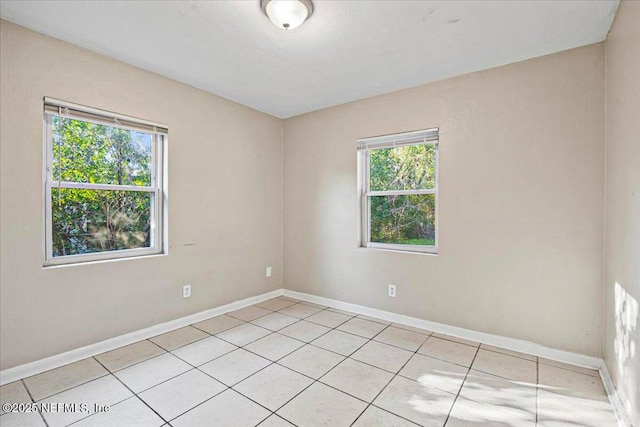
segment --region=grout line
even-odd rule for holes
[[[241,395],[258,404],[263,407],[264,406],[255,401],[234,388],[238,384],[245,381],[255,375],[259,372],[275,364],[279,366],[289,370],[299,375],[301,375],[311,379],[312,381],[308,386],[304,388],[293,396],[280,406],[274,411],[271,411],[272,413],[277,415],[276,412],[285,406],[294,399],[306,390],[319,381],[319,380],[308,376],[278,363],[282,359],[304,347],[306,345],[310,345],[310,343],[307,343],[301,340],[296,339],[291,337],[287,337],[296,340],[303,343],[301,347],[299,347],[283,356],[278,359],[267,366],[252,374],[237,383],[231,388],[235,391]],[[320,382],[320,384],[327,386],[336,390],[340,392],[362,401],[362,400],[343,391],[330,386]],[[355,317],[351,317],[351,318],[333,328],[331,328],[323,334],[321,336],[325,335],[345,323],[354,318]],[[365,345],[372,340],[373,337],[369,339],[358,348],[362,348]],[[326,308],[320,310],[320,311],[310,315],[305,318],[312,316],[320,312],[328,309],[328,307],[324,307]],[[264,357],[247,349],[243,347],[244,350],[257,355],[257,356]],[[386,326],[384,329],[377,333],[374,337],[376,336],[389,326]],[[340,355],[341,357],[348,358],[343,355]],[[330,371],[335,368],[335,366],[329,370]],[[299,319],[300,322],[305,319]],[[356,349],[351,354],[355,353]],[[244,346],[251,344],[249,343]],[[278,334],[284,336],[286,335]],[[317,340],[320,336],[316,338]],[[325,349],[323,350],[330,351]],[[332,353],[339,354],[334,352]]]
[[[112,374],[116,373],[128,368],[139,364],[153,359],[164,354],[168,353],[168,351],[153,342],[147,339],[136,342],[140,343],[144,341],[148,341],[153,345],[159,348],[163,353],[158,354],[136,362],[121,368],[113,370],[113,371],[109,369],[103,365],[108,372]],[[102,363],[98,361],[97,357],[103,354],[110,353],[108,352],[103,353],[93,356],[102,366]],[[124,346],[110,351],[115,351],[123,348],[128,346]],[[137,344],[135,343],[129,344],[130,345]]]
[[[297,373],[306,377],[312,379],[312,382],[306,387],[302,390],[296,394],[290,399],[288,400],[275,411],[272,411],[275,413],[281,409],[309,388],[315,384],[319,382],[319,380],[298,372],[292,369],[282,365],[278,364],[278,365],[290,370],[293,372]],[[362,400],[343,391],[330,386],[320,382],[320,384],[327,386],[336,390],[340,392],[348,395],[361,401],[363,401]],[[332,328],[324,334],[322,335],[325,335],[334,330],[338,327],[347,322],[353,319],[352,317],[351,319],[347,320],[339,325],[333,328]],[[358,348],[361,348],[373,339],[369,339]],[[329,372],[336,367],[335,366],[328,371]],[[326,307],[322,310],[326,310],[329,308],[327,307]],[[346,360],[349,356],[348,356],[342,361]],[[354,354],[356,350],[350,354]],[[278,361],[282,359],[283,358],[279,359],[278,360]],[[373,336],[377,336],[377,334]],[[385,327],[383,330],[386,329]],[[379,333],[382,332],[381,330]],[[290,354],[294,352],[289,353]],[[311,316],[306,316],[309,317]]]
[[[538,401],[539,381],[539,366],[540,362],[538,357],[536,357],[536,383],[535,414],[535,421],[537,426],[538,420]]]
[[[226,387],[219,392],[208,398],[183,412],[180,413],[174,417],[170,419],[167,423],[172,422],[198,407],[218,396],[227,391],[232,389],[219,381],[217,380],[221,384],[225,386]],[[214,378],[209,375],[208,376],[212,378]],[[141,397],[140,399],[144,401]]]
[[[145,405],[157,415],[164,423],[168,423],[168,421],[163,417],[153,408],[145,401],[137,395],[139,394],[135,392],[126,384],[119,378],[116,376],[112,374],[111,375],[133,394],[133,396],[139,399]],[[97,363],[99,363],[106,369],[94,356],[94,361],[95,359]],[[119,403],[123,402],[124,400],[112,405],[115,406]],[[127,400],[129,399],[124,399]],[[84,417],[87,418],[89,417]]]
[[[35,401],[23,378],[22,380],[19,380],[30,398],[32,403],[35,403]],[[45,425],[45,426],[49,427],[49,425],[42,412],[43,411],[38,411]],[[7,413],[3,414],[4,415]]]
[[[37,402],[42,402],[42,401],[61,394],[65,392],[76,388],[87,384],[91,382],[108,376],[112,374],[107,370],[107,373],[96,377],[84,382],[65,389],[44,397],[36,401],[34,399],[34,403]],[[26,383],[24,383],[27,390]],[[86,359],[88,359],[94,357],[90,357]],[[65,365],[63,366],[67,366],[69,365]],[[23,380],[20,381],[24,381],[24,378]],[[44,371],[47,372],[49,371]]]
[[[251,377],[273,365],[278,361],[274,362],[252,351],[245,348],[248,345],[259,340],[275,333],[278,331],[268,331],[271,333],[245,344],[244,346],[236,346],[237,348],[231,351],[234,351],[241,348],[246,351],[262,358],[270,362],[268,365],[262,368],[250,375],[244,378],[236,383],[232,386],[228,386],[207,373],[198,368],[203,365],[224,356],[222,355],[194,368],[217,381],[224,385],[226,388],[222,391],[206,400],[193,407],[176,417],[172,419],[172,421],[201,405],[217,396],[227,390],[231,390],[237,393],[253,402],[269,411],[270,415],[264,419],[265,420],[272,415],[283,406],[287,404],[291,400],[301,393],[313,384],[315,380],[310,384],[286,402],[275,411],[273,411],[258,402],[247,396],[241,393],[237,390],[233,388],[238,384],[245,381]],[[302,343],[302,346],[301,346],[281,357],[279,360],[285,357],[303,347],[309,343],[290,337],[286,337],[295,340]],[[282,365],[278,364],[278,366],[288,369],[297,374],[304,375]],[[241,319],[237,319],[242,321],[243,323],[234,327],[240,326],[252,322],[250,321],[248,322]],[[301,322],[304,319],[296,318],[298,320],[293,324]],[[223,338],[218,338],[226,342]],[[260,423],[264,422],[263,419]],[[328,333],[331,329],[325,333]],[[285,335],[279,334],[285,337]],[[228,342],[231,344],[235,345],[235,344]],[[296,305],[295,303],[291,306]],[[229,352],[224,355],[231,353]],[[258,327],[258,325],[253,325]]]
[[[518,358],[532,362],[537,362],[538,357],[536,356],[530,356],[535,357],[536,360],[532,360],[528,358],[521,356],[517,356],[519,355],[505,353],[500,351],[483,347],[482,348],[482,343],[479,348],[485,351],[489,351],[507,356],[515,357]],[[516,353],[520,353],[518,352],[513,352]]]
[[[201,331],[201,330],[197,328],[193,328],[195,329],[202,332],[207,334],[208,336],[196,339],[197,340],[186,342],[188,343],[183,344],[171,349],[168,349],[161,346],[161,345],[151,341],[154,337],[150,338],[149,341],[155,344],[159,347],[168,352],[170,352],[189,345],[203,340],[209,338],[213,335],[205,331]],[[168,332],[170,333],[174,332],[173,330],[172,332]]]
[[[399,376],[403,368],[414,358],[418,351],[431,336],[431,334],[426,336],[425,340],[424,340],[407,360],[398,370],[385,385],[368,404],[365,408],[351,424],[351,425],[355,424],[358,420],[370,406],[372,406],[375,401],[384,391],[395,378]],[[389,324],[381,331],[373,337],[372,337],[370,341],[374,341],[375,336],[376,337],[386,330],[392,326]],[[397,416],[408,421],[413,422],[397,414],[395,414],[382,408],[378,408]],[[373,405],[377,408],[379,407]],[[403,376],[400,377],[404,378]],[[409,350],[403,349],[409,351]]]
[[[450,417],[452,411],[458,399],[466,381],[477,356],[479,352],[480,348],[479,346],[476,350],[476,352],[467,372],[464,379],[460,386],[452,404],[450,408],[444,423],[443,425],[446,425]]]

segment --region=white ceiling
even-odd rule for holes
[[[306,23],[291,32],[278,29],[261,12],[259,0],[196,1],[21,1],[1,0],[0,8],[2,18],[221,96],[281,118],[285,118],[339,104],[467,73],[603,41],[612,23],[619,0],[477,1],[382,1],[340,1],[314,0],[314,13]]]

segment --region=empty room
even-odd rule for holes
[[[93,0],[0,0],[0,426],[289,427],[461,427],[640,427],[640,0],[213,0],[209,1]]]

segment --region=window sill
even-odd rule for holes
[[[430,251],[418,250],[412,250],[396,248],[374,247],[363,246],[359,246],[357,250],[368,251],[373,251],[377,252],[379,251],[384,252],[399,253],[417,255],[436,256],[440,255],[436,249]]]
[[[144,255],[130,256],[114,258],[110,258],[94,260],[78,261],[56,264],[44,264],[41,269],[45,270],[63,268],[81,266],[87,266],[91,265],[116,262],[137,260],[161,257],[167,256],[168,254],[166,251],[161,253],[149,254]]]

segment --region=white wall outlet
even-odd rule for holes
[[[182,289],[182,294],[183,298],[187,298],[191,297],[191,285],[184,285]]]
[[[389,284],[388,287],[388,296],[391,297],[396,297],[396,285]]]
[[[271,277],[272,273],[272,267],[266,267],[266,277]]]

